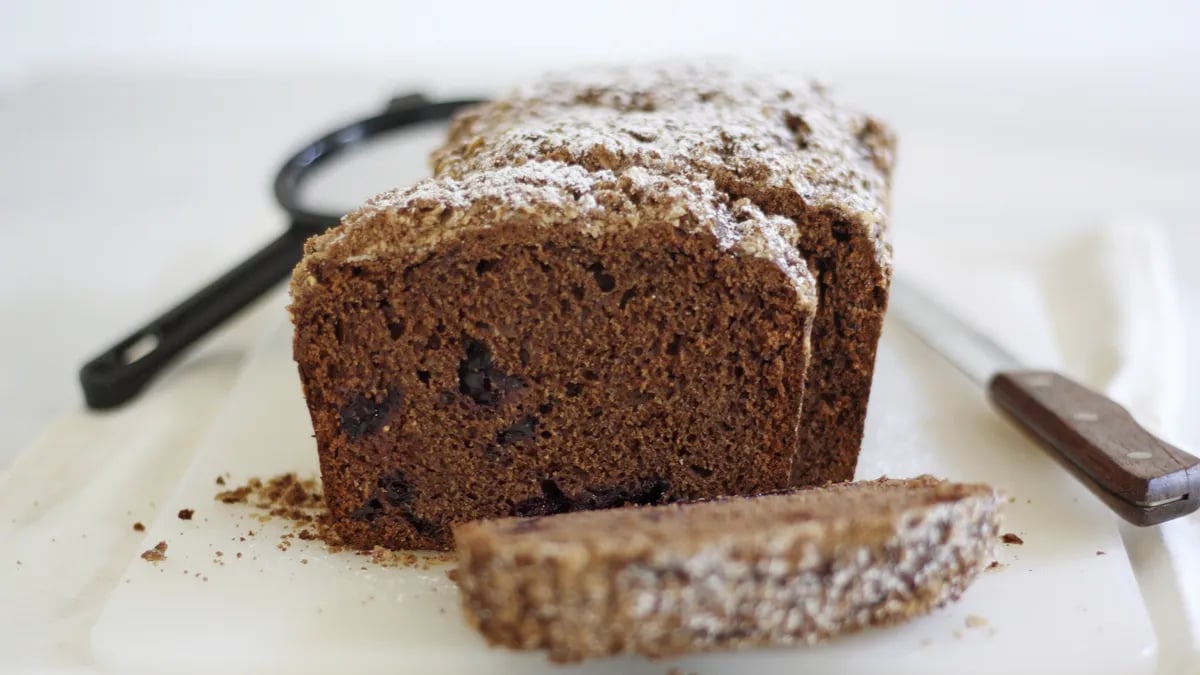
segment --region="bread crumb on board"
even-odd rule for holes
[[[347,549],[332,528],[324,500],[319,478],[302,478],[290,472],[267,478],[249,477],[243,485],[229,488],[228,473],[218,476],[217,486],[225,488],[214,495],[215,502],[250,507],[257,510],[253,517],[263,523],[278,519],[284,521],[291,531],[281,534],[275,548],[287,552],[297,540],[323,542],[328,552],[336,553]],[[368,558],[373,565],[385,567],[415,567],[427,570],[438,564],[454,560],[452,553],[397,551],[377,547],[373,549],[356,551],[357,555]],[[238,540],[244,542],[247,537],[255,537],[255,530],[248,530]],[[308,559],[302,558],[300,564],[308,564]]]
[[[971,615],[967,615],[964,621],[965,626],[972,629],[984,627],[988,625],[988,621],[983,617],[972,614]]]
[[[151,562],[159,562],[164,560],[167,558],[166,553],[169,545],[164,541],[160,541],[152,548],[145,551],[141,554],[142,559]]]
[[[1014,533],[1005,533],[1001,535],[1001,543],[1015,545],[1023,545],[1024,543],[1022,538]]]

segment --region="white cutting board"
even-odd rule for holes
[[[1014,496],[1003,531],[1017,532],[1026,544],[1000,550],[1001,570],[985,573],[959,602],[899,628],[862,634],[817,647],[710,655],[660,663],[625,657],[568,668],[549,666],[541,655],[492,650],[461,620],[456,590],[442,567],[429,570],[375,566],[353,553],[328,554],[321,543],[296,540],[287,552],[276,548],[286,523],[258,523],[249,507],[214,503],[215,476],[229,472],[231,485],[287,471],[316,475],[315,449],[290,352],[290,328],[282,324],[252,357],[174,494],[146,534],[145,548],[162,539],[169,543],[168,560],[154,565],[134,558],[92,632],[93,653],[100,664],[121,672],[514,672],[665,673],[672,666],[694,673],[961,673],[966,672],[1139,673],[1153,670],[1156,641],[1111,514],[1033,445],[989,410],[980,392],[897,325],[889,321],[881,347],[859,478],[927,473],[958,479],[990,481]],[[964,296],[995,298],[985,306],[959,308],[1002,336],[1022,325],[1015,348],[1040,364],[1057,358],[1035,289],[998,269],[962,281],[990,286]],[[986,619],[985,627],[965,627],[968,614]],[[193,521],[175,517],[180,508],[196,509]],[[248,528],[255,536],[238,542]]]

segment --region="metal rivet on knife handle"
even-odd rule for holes
[[[996,405],[1045,444],[1059,460],[1124,518],[1137,525],[1154,525],[1196,510],[1200,505],[1200,459],[1161,440],[1139,425],[1128,411],[1108,398],[1053,371],[1001,371],[988,384],[989,394]]]

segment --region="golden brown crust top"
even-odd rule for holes
[[[531,162],[516,166],[499,167],[454,178],[433,179],[378,195],[344,218],[340,225],[306,243],[304,261],[293,271],[292,297],[299,300],[316,281],[311,268],[326,259],[348,264],[383,256],[414,266],[429,257],[435,250],[465,234],[505,223],[521,223],[540,228],[574,228],[592,236],[651,225],[671,224],[686,232],[711,234],[724,251],[767,259],[781,268],[796,287],[801,305],[815,308],[815,283],[796,247],[794,225],[783,219],[765,215],[747,200],[731,200],[707,181],[657,175],[636,166],[617,171],[597,171],[551,162]]]
[[[307,243],[305,259],[293,274],[293,297],[298,299],[315,280],[310,268],[324,259],[348,263],[384,256],[417,265],[446,241],[504,222],[523,222],[541,227],[572,227],[595,236],[616,230],[666,222],[692,233],[707,231],[728,252],[768,259],[791,277],[803,305],[816,306],[813,279],[797,249],[801,236],[794,218],[810,208],[830,210],[875,243],[882,268],[888,268],[889,249],[883,239],[895,138],[878,120],[836,106],[822,87],[780,74],[752,73],[705,65],[668,64],[633,68],[605,68],[552,77],[498,101],[474,107],[457,116],[445,145],[432,156],[436,178],[378,196],[345,218],[341,225]]]
[[[744,72],[717,66],[686,64],[664,64],[631,68],[606,68],[550,78],[498,101],[478,106],[456,118],[447,143],[432,157],[436,175],[461,176],[483,169],[549,159],[597,170],[641,166],[663,173],[698,176],[714,180],[719,188],[738,197],[749,197],[766,212],[791,216],[802,207],[830,208],[877,238],[886,222],[889,179],[894,159],[895,137],[877,120],[835,105],[823,87],[785,74]]]

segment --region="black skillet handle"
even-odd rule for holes
[[[422,122],[447,118],[463,106],[477,103],[479,99],[462,99],[432,102],[420,94],[409,94],[392,98],[382,113],[348,124],[314,141],[289,158],[276,176],[274,188],[277,201],[292,217],[291,227],[274,241],[226,274],[90,361],[79,372],[87,406],[94,409],[107,409],[120,406],[135,396],[179,353],[286,277],[302,257],[303,243],[307,238],[337,224],[341,215],[309,212],[299,200],[299,187],[311,169],[339,155],[372,136]]]
[[[291,228],[253,255],[222,276],[94,358],[81,368],[80,379],[87,405],[94,409],[107,409],[119,406],[134,397],[179,353],[285,278],[300,260],[307,233]]]

